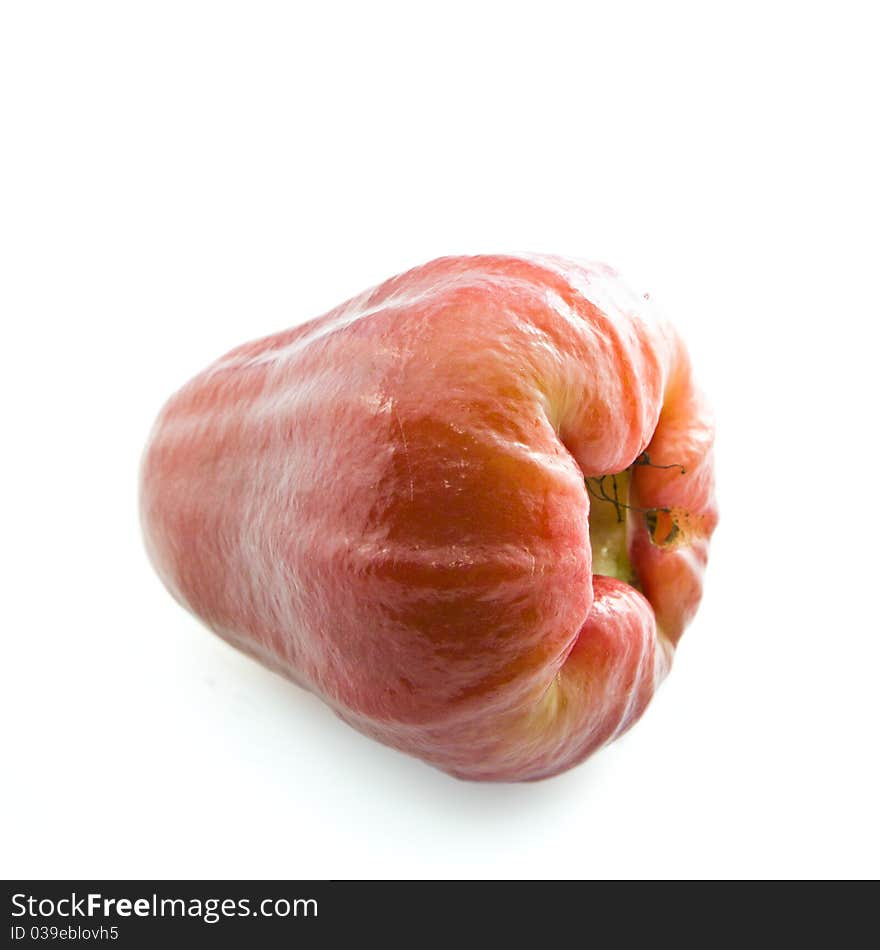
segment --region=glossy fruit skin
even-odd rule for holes
[[[709,541],[718,517],[713,488],[713,421],[692,379],[687,353],[673,329],[607,267],[551,257],[445,257],[393,278],[305,325],[238,347],[187,384],[164,406],[150,437],[142,465],[141,512],[147,548],[162,580],[178,600],[227,641],[322,697],[341,717],[366,734],[462,778],[507,781],[545,778],[575,765],[636,722],[668,669],[674,646],[699,604]],[[626,525],[628,551],[637,586],[591,572],[590,507],[585,478],[626,471],[631,475]],[[648,511],[678,524],[675,539],[652,537]]]

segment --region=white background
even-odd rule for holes
[[[878,719],[877,508],[878,240],[877,49],[867,3],[738,3],[186,3],[4,3],[0,15],[0,186],[3,446],[3,835],[3,876],[315,877],[878,876]],[[717,411],[721,513],[702,610],[683,641],[673,672],[640,725],[583,767],[544,783],[494,786],[462,783],[358,736],[318,702],[221,644],[167,597],[143,555],[136,512],[136,472],[142,446],[159,404],[188,377],[235,344],[317,314],[382,278],[443,253],[535,250],[606,259],[662,304],[682,329]]]

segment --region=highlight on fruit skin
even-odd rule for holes
[[[486,256],[442,258],[396,276],[309,322],[236,348],[182,387],[161,410],[143,456],[140,496],[143,533],[152,562],[172,595],[223,639],[324,699],[343,719],[362,732],[463,779],[510,781],[546,778],[574,766],[637,722],[669,668],[676,645],[699,605],[710,538],[717,521],[712,461],[713,423],[680,337],[647,298],[628,289],[611,267],[554,256]]]

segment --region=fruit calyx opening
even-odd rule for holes
[[[631,514],[640,514],[644,516],[651,543],[665,547],[676,543],[681,533],[679,510],[666,507],[645,508],[629,502],[631,476],[634,469],[643,466],[661,469],[678,469],[681,475],[687,474],[685,467],[677,462],[663,465],[652,462],[647,452],[642,452],[627,468],[620,472],[585,478],[585,485],[591,499],[590,540],[593,558],[593,573],[614,577],[639,589],[639,580],[628,556],[628,527]]]

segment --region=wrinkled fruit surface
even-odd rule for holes
[[[356,729],[460,777],[493,780],[537,779],[564,771],[622,733],[639,718],[670,665],[674,647],[699,604],[709,541],[718,517],[713,495],[712,422],[677,333],[607,267],[549,257],[443,258],[397,276],[310,322],[234,349],[182,388],[163,408],[149,440],[142,467],[141,512],[148,551],[165,584],[177,599],[228,642],[317,694]]]

